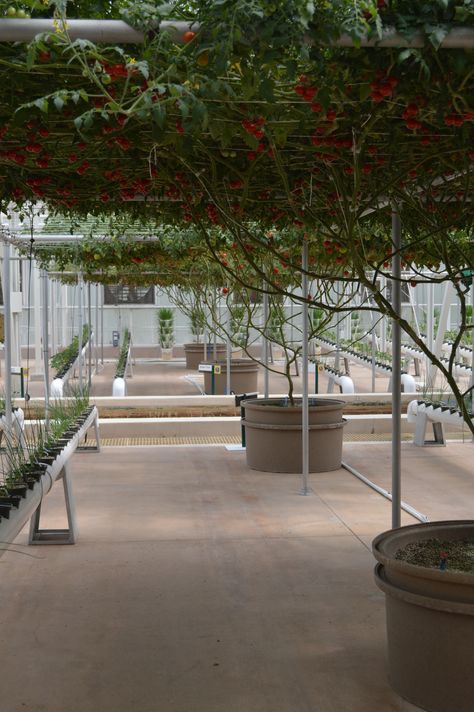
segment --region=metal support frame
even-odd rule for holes
[[[267,335],[269,312],[268,293],[264,290],[263,297],[263,352],[262,357],[264,368],[264,397],[269,399],[269,372],[268,368],[269,358],[268,340]],[[266,290],[266,286],[264,283],[264,289]]]
[[[401,328],[397,320],[393,318],[392,323],[392,528],[400,527],[401,523]],[[401,221],[397,206],[392,205],[392,247],[393,251],[392,262],[392,271],[393,275],[392,286],[392,305],[396,315],[401,315],[401,259],[400,255],[401,245]]]
[[[41,529],[40,526],[42,501],[38,506],[31,518],[28,543],[31,545],[68,545],[77,543],[78,534],[75,501],[72,488],[72,480],[69,468],[68,462],[66,462],[58,479],[62,479],[68,526],[66,529]]]
[[[10,244],[7,242],[3,242],[3,279],[4,325],[4,359],[5,365],[4,388],[5,410],[5,428],[7,439],[11,437],[12,427],[12,385],[11,378],[12,362],[11,339],[12,332],[10,275]]]
[[[78,369],[79,389],[80,393],[83,393],[83,363],[82,346],[83,324],[83,282],[82,275],[79,275],[78,280],[78,355]]]
[[[42,300],[42,345],[43,361],[44,383],[45,409],[45,416],[46,426],[48,425],[49,419],[50,383],[49,382],[49,335],[48,322],[49,308],[48,299],[49,293],[48,276],[46,270],[41,270]]]
[[[451,299],[454,293],[454,286],[449,280],[445,285],[439,320],[438,328],[435,340],[430,350],[438,359],[442,354],[444,338],[446,332],[451,304]],[[427,377],[427,383],[433,386],[436,378],[437,366],[430,362]]]
[[[87,284],[87,300],[88,318],[89,328],[88,351],[88,389],[90,393],[92,382],[92,318],[91,295],[91,285],[89,281]]]
[[[232,348],[230,339],[231,325],[231,314],[229,309],[227,306],[227,327],[226,350],[226,394],[230,396],[231,388],[231,352]]]
[[[307,300],[308,290],[308,243],[304,238],[302,246],[302,292],[304,299],[302,307],[302,484],[301,495],[308,495],[310,491],[308,485],[309,467],[309,389],[308,376],[309,372],[308,353],[309,321],[309,309]]]
[[[426,413],[417,413],[413,444],[420,447],[429,445],[434,446],[446,446],[446,442],[444,432],[443,423],[430,420]],[[433,440],[426,440],[426,430],[429,422],[431,423],[433,430]]]
[[[99,285],[100,284],[96,283],[95,288],[95,326],[94,333],[95,331],[94,348],[95,374],[97,375],[99,372]]]

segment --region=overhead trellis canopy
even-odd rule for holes
[[[4,200],[45,200],[51,208],[86,213],[125,212],[169,221],[225,224],[250,219],[272,225],[332,228],[374,210],[375,221],[386,221],[386,203],[395,199],[408,211],[436,212],[438,220],[458,227],[472,211],[474,84],[471,49],[440,49],[447,35],[474,28],[474,8],[472,0],[415,3],[402,1],[311,3],[295,0],[285,3],[239,0],[231,2],[157,4],[134,2],[105,3],[100,17],[122,17],[144,34],[144,42],[136,45],[104,45],[70,37],[61,2],[55,13],[55,31],[37,36],[31,43],[0,43],[1,102],[0,133],[1,137],[0,178]],[[376,42],[388,26],[406,41],[415,36],[425,38],[423,47],[357,47],[360,37]],[[154,32],[158,22],[185,21],[197,31],[177,37],[174,31]],[[87,15],[91,2],[68,3],[67,11]],[[351,36],[354,47],[333,46],[342,34]]]

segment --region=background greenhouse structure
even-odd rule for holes
[[[0,285],[0,547],[3,641],[0,665],[5,684],[1,712],[22,710],[124,712],[392,712],[471,712],[474,707],[474,524],[472,516],[474,426],[474,143],[474,0],[443,0],[415,5],[404,0],[305,1],[231,0],[162,3],[24,0],[0,4]]]

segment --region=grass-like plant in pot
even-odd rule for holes
[[[172,357],[172,351],[175,339],[174,332],[174,313],[172,309],[167,307],[163,307],[158,310],[157,315],[158,339],[161,350],[162,358],[169,361]]]

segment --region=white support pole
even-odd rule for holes
[[[101,334],[101,365],[104,366],[104,314],[105,292],[105,287],[106,286],[102,285],[101,294],[101,330],[100,328]]]
[[[12,430],[12,385],[11,381],[12,359],[12,354],[11,349],[12,343],[11,338],[12,334],[11,301],[10,296],[11,292],[10,277],[10,244],[6,241],[3,245],[3,266],[2,285],[4,310],[4,372],[5,425],[5,429],[7,441],[11,438]]]
[[[42,345],[43,359],[44,381],[45,413],[46,426],[49,421],[49,406],[50,394],[49,371],[49,333],[48,324],[49,306],[48,301],[49,291],[48,276],[46,270],[42,269],[41,272],[42,296]]]
[[[430,283],[426,285],[427,289],[427,298],[426,315],[427,313],[426,326],[427,330],[426,339],[427,346],[430,352],[433,352],[434,336],[434,285]],[[427,384],[428,382],[428,375],[430,371],[430,367],[431,363],[428,357],[426,357],[426,364]]]
[[[94,340],[95,354],[95,374],[99,374],[99,286],[98,282],[95,286],[95,330],[94,328],[95,336]]]
[[[268,292],[264,291],[263,296],[263,352],[262,357],[264,368],[264,397],[269,399],[269,372],[268,368],[269,354],[267,334],[269,314]],[[266,284],[263,285],[266,291]]]
[[[397,320],[393,318],[392,325],[392,528],[400,527],[401,523],[401,328]],[[392,208],[392,247],[393,251],[392,264],[392,305],[396,315],[401,315],[401,259],[400,255],[401,243],[401,219],[397,208],[394,204]]]
[[[67,317],[68,315],[68,289],[67,285],[60,284],[60,301],[61,323],[61,338],[60,342],[62,347],[66,347],[69,342],[68,325]]]
[[[83,369],[82,346],[83,322],[83,284],[82,275],[79,275],[78,282],[78,353],[78,366],[79,388],[79,392],[83,394]]]
[[[226,394],[229,395],[231,391],[231,351],[232,347],[230,339],[231,327],[231,314],[229,309],[227,305],[227,328],[226,351]]]
[[[35,354],[35,376],[39,378],[43,375],[43,369],[41,368],[42,358],[41,333],[41,277],[37,262],[33,260],[31,264],[32,273],[31,277],[33,289],[34,309],[34,332]]]
[[[87,298],[88,320],[89,328],[88,351],[88,388],[89,394],[91,389],[92,381],[92,341],[91,337],[92,331],[92,318],[91,295],[91,285],[89,281],[87,284]]]
[[[454,294],[454,287],[451,281],[447,281],[445,285],[442,304],[440,314],[438,328],[435,341],[431,351],[437,357],[441,357],[445,334],[447,327],[448,319],[452,298]],[[428,372],[427,383],[433,386],[435,381],[437,368],[436,365],[430,362]]]
[[[48,296],[49,304],[51,305],[50,312],[50,322],[51,344],[51,353],[54,354],[56,353],[56,306],[57,308],[55,297],[55,282],[52,280],[48,280],[49,295]]]
[[[302,309],[302,484],[301,495],[309,495],[308,479],[309,473],[309,412],[308,353],[309,319],[309,311],[307,299],[308,293],[308,244],[306,240],[303,240],[302,251],[302,292],[304,299]]]
[[[382,352],[386,353],[387,349],[387,339],[386,318],[383,314],[380,324],[380,330],[381,348]],[[384,296],[386,296],[386,280],[385,276],[381,276],[381,281],[380,279],[381,287],[381,291]]]

